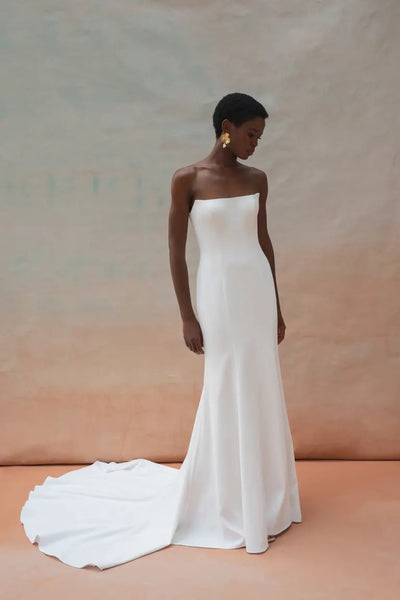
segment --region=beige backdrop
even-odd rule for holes
[[[203,358],[188,351],[183,341],[179,313],[169,273],[167,231],[171,175],[175,169],[206,156],[215,141],[211,121],[216,102],[229,91],[246,91],[264,103],[270,115],[258,153],[248,162],[265,170],[269,177],[268,222],[274,248],[281,304],[287,327],[286,340],[279,346],[285,395],[297,458],[400,459],[399,412],[399,177],[399,104],[400,6],[397,0],[329,1],[203,1],[195,4],[181,1],[89,1],[66,3],[40,0],[34,3],[1,2],[0,38],[1,286],[0,399],[1,403],[0,460],[3,464],[120,461],[140,457],[169,462],[184,459],[202,386]],[[194,302],[198,248],[190,226],[187,256]]]

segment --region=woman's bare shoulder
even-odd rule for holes
[[[203,165],[203,161],[198,161],[198,162],[183,166],[175,170],[172,176],[171,183],[171,188],[176,191],[185,192],[188,197],[191,197],[195,186],[197,176],[199,171]]]
[[[265,181],[267,178],[266,172],[261,169],[251,166],[245,166],[246,170],[248,168],[249,176],[261,182]]]
[[[261,169],[252,166],[242,165],[242,166],[245,171],[247,181],[252,183],[261,193],[267,192],[268,188],[268,181],[266,172]]]
[[[196,172],[201,168],[202,164],[203,161],[199,161],[188,165],[177,168],[174,172],[172,177],[174,178],[183,179],[189,178],[195,176]]]
[[[171,180],[171,188],[172,202],[176,204],[177,203],[186,206],[190,209],[190,204],[193,194],[193,190],[195,185],[198,168],[198,163],[193,163],[179,168],[174,171]]]
[[[194,182],[198,170],[200,166],[200,163],[194,163],[184,166],[180,167],[174,171],[172,177],[171,182],[176,185],[191,186]]]
[[[174,171],[171,178],[171,191],[175,193],[180,192],[187,192],[191,189],[195,174],[195,172],[192,165],[187,165],[179,168]]]
[[[266,172],[260,169],[255,169],[255,176],[257,179],[258,184],[258,188],[261,194],[260,199],[264,202],[265,202],[268,195],[268,180]]]

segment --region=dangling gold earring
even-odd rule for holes
[[[225,148],[230,142],[230,136],[229,132],[224,132],[221,136],[220,138],[223,143],[223,146],[221,147]]]

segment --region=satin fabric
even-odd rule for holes
[[[172,544],[229,549],[245,547],[248,553],[263,553],[268,547],[268,535],[278,534],[293,523],[302,521],[292,439],[286,409],[280,369],[277,339],[277,310],[274,283],[270,265],[258,242],[257,225],[259,194],[195,200],[190,215],[200,249],[200,259],[197,273],[196,306],[204,343],[204,373],[203,386],[187,453],[179,470],[141,458],[123,463],[107,463],[99,461],[56,478],[48,477],[42,485],[35,486],[21,511],[21,522],[30,541],[38,543],[40,550],[76,567],[91,565],[104,569],[132,560]]]

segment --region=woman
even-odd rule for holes
[[[285,336],[285,324],[281,313],[275,275],[273,248],[268,234],[266,218],[267,178],[263,171],[239,163],[237,158],[247,160],[254,152],[263,133],[268,114],[263,106],[248,94],[232,93],[223,97],[216,106],[213,117],[216,140],[210,154],[200,161],[177,170],[172,177],[171,190],[172,199],[169,217],[169,241],[171,273],[182,319],[184,341],[192,352],[205,354],[203,388],[187,454],[181,468],[185,498],[171,543],[226,548],[245,547],[250,554],[266,551],[269,542],[293,522],[302,522],[292,442],[284,400],[277,347]],[[188,222],[190,217],[200,246],[200,259],[197,276],[197,319],[191,302],[185,253]]]
[[[274,536],[301,519],[294,455],[282,388],[277,345],[284,337],[285,327],[280,311],[274,271],[273,251],[266,226],[267,177],[262,171],[239,164],[237,158],[246,159],[254,152],[268,116],[262,105],[246,94],[233,93],[222,98],[213,113],[216,141],[210,154],[199,163],[177,170],[173,175],[169,228],[171,271],[182,318],[185,343],[192,352],[204,354],[204,382],[187,453],[179,470],[144,459],[136,459],[123,463],[107,463],[99,461],[56,478],[49,477],[32,491],[21,512],[21,520],[30,541],[38,544],[40,550],[76,567],[91,565],[104,569],[132,560],[172,544],[221,548],[244,548],[251,553],[265,552]],[[197,277],[197,320],[191,303],[185,254],[187,227],[189,217],[195,229],[200,248],[200,259]]]

